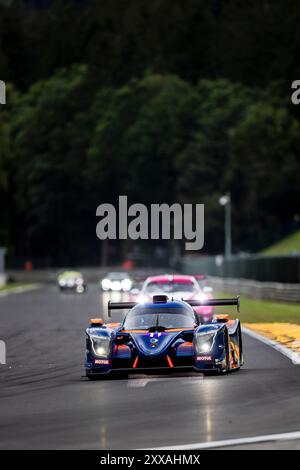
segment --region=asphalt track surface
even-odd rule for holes
[[[54,285],[48,285],[38,290],[21,294],[13,294],[0,298],[0,338],[7,343],[7,366],[0,366],[0,449],[127,449],[163,447],[298,431],[300,430],[300,366],[294,366],[289,359],[267,346],[244,335],[244,345],[246,364],[242,370],[225,376],[203,377],[195,373],[172,375],[139,375],[121,379],[113,379],[91,382],[84,377],[85,328],[90,317],[98,316],[102,308],[103,299],[96,285],[91,286],[85,295],[60,294]],[[300,448],[300,440],[252,445],[248,448]]]

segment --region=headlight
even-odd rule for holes
[[[111,354],[111,343],[110,338],[106,337],[92,336],[90,336],[91,341],[94,354],[98,357],[109,357]]]
[[[75,282],[76,282],[76,285],[82,285],[84,283],[83,278],[77,278]]]
[[[63,287],[67,284],[66,283],[65,279],[61,279],[58,281],[60,286]]]
[[[111,284],[111,289],[115,291],[120,291],[122,287],[121,282],[119,281],[113,281]]]
[[[121,285],[122,285],[122,289],[126,291],[129,291],[131,289],[132,285],[132,283],[130,279],[123,279]]]
[[[111,285],[111,281],[110,280],[105,278],[105,279],[102,280],[101,285],[103,289],[110,289]]]
[[[206,353],[211,351],[213,347],[216,335],[216,331],[213,331],[209,332],[197,333],[195,336],[195,345],[197,353]]]

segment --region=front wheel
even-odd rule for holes
[[[82,285],[78,285],[76,288],[76,292],[79,294],[81,294],[85,292],[86,288]]]
[[[225,368],[221,370],[221,373],[227,374],[230,370],[230,351],[229,334],[227,328],[224,331],[224,346],[226,358],[226,364]]]

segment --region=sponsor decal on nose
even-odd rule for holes
[[[94,362],[96,365],[107,365],[109,364],[109,360],[101,359],[95,359]]]
[[[151,337],[150,342],[151,347],[156,347],[158,342],[158,339],[156,338],[152,338]]]
[[[199,361],[210,361],[212,360],[212,356],[197,356],[196,360]]]

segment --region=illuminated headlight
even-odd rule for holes
[[[111,287],[111,282],[110,280],[105,278],[105,279],[102,280],[101,285],[104,290],[109,290]]]
[[[195,342],[196,352],[199,353],[206,353],[211,351],[213,347],[216,335],[216,332],[212,331],[213,332],[197,333],[195,336]]]
[[[98,357],[103,357],[108,358],[111,354],[111,343],[110,338],[106,337],[92,336],[90,336],[91,341],[94,354]]]
[[[121,285],[123,290],[125,291],[129,291],[131,289],[132,285],[132,283],[130,279],[124,279],[123,281],[122,279]]]
[[[111,284],[111,289],[116,291],[120,291],[122,288],[121,282],[117,281],[113,281]]]
[[[60,286],[63,287],[67,284],[66,283],[65,279],[61,279],[58,281]]]

